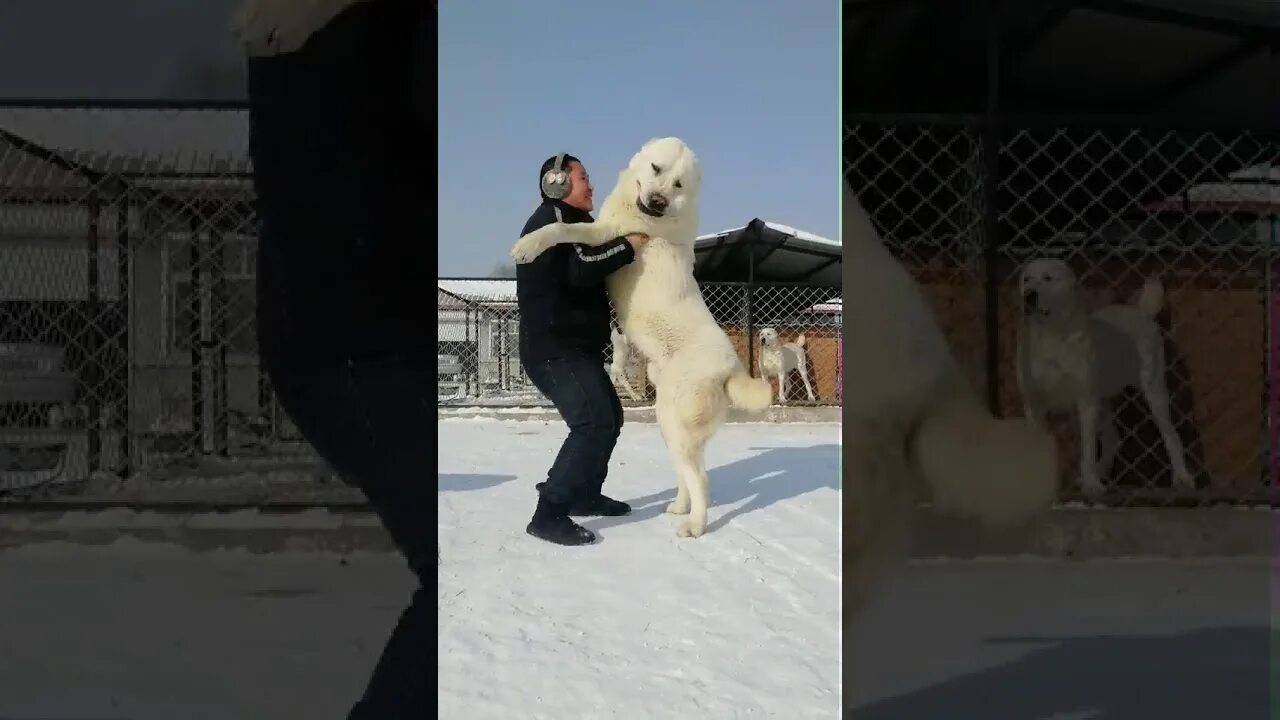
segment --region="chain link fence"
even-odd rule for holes
[[[257,359],[255,329],[256,229],[246,110],[241,106],[153,106],[53,103],[0,104],[0,503],[82,505],[343,505],[363,500],[317,460],[280,408]],[[537,405],[544,402],[519,368],[518,323],[512,281],[439,281],[439,393],[442,404]],[[708,304],[754,368],[761,362],[760,328],[768,324],[783,344],[805,340],[796,352],[784,345],[777,353],[796,359],[787,375],[788,404],[835,403],[839,386],[839,289],[777,285],[705,287]],[[628,405],[651,400],[642,363],[634,363],[628,378],[636,397],[619,388]]]
[[[1029,398],[1036,409],[1051,405],[1047,424],[1059,438],[1064,466],[1062,497],[1113,505],[1268,504],[1271,460],[1280,408],[1269,382],[1277,361],[1276,247],[1280,239],[1280,159],[1275,138],[1248,133],[1066,124],[997,125],[966,118],[897,119],[869,116],[847,120],[844,138],[845,173],[888,245],[922,284],[960,361],[1002,416],[1023,415]],[[1102,385],[1130,385],[1102,401],[1094,424],[1078,380],[1089,369]],[[1148,280],[1158,280],[1164,291],[1159,313],[1147,320],[1139,299]],[[1023,272],[1042,257],[1061,260],[1072,273],[1054,281],[1038,262],[1024,285]],[[1097,466],[1100,486],[1091,483],[1090,462]]]
[[[781,283],[701,283],[705,303],[754,375],[769,378],[777,405],[835,405],[840,399],[840,289]],[[519,355],[519,315],[516,305],[514,280],[451,278],[438,280],[438,398],[441,405],[514,407],[549,406],[549,401],[533,386],[521,367]],[[652,404],[655,388],[648,382],[646,362],[619,331],[615,318],[613,343],[602,355],[601,362],[609,371],[625,407]]]

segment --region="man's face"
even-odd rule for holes
[[[593,191],[587,171],[580,162],[571,162],[567,168],[571,183],[569,193],[562,199],[566,204],[584,211],[590,212],[593,208]]]

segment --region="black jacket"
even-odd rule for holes
[[[631,262],[635,257],[633,247],[623,238],[618,238],[598,247],[569,244],[553,246],[529,263],[518,265],[516,273],[518,306],[520,314],[520,357],[525,361],[555,357],[571,351],[584,351],[602,354],[610,341],[610,306],[604,282],[607,276]],[[521,233],[521,237],[557,221],[556,208],[565,223],[594,222],[590,214],[557,201],[548,199],[530,216]]]

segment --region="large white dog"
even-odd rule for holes
[[[844,578],[847,616],[856,612],[882,571],[904,552],[917,503],[925,496],[939,512],[977,519],[990,527],[1022,522],[1051,504],[1057,492],[1057,457],[1053,437],[1018,418],[999,420],[992,416],[959,367],[919,286],[884,246],[854,194],[846,184],[843,207],[844,285],[845,307],[854,309],[842,319],[845,342],[844,410],[847,444],[843,447],[844,501]]]
[[[770,406],[771,388],[766,380],[752,377],[705,304],[693,275],[701,170],[695,154],[677,137],[649,141],[633,156],[603,204],[596,223],[551,224],[519,239],[512,251],[513,261],[526,264],[551,246],[562,243],[598,245],[628,233],[646,233],[651,239],[633,262],[609,277],[608,286],[622,331],[631,346],[648,360],[648,378],[656,389],[655,410],[659,426],[673,460],[677,479],[677,496],[667,512],[690,515],[679,535],[696,538],[706,532],[709,485],[704,456],[705,445],[721,424],[730,406],[758,413]]]
[[[1023,319],[1018,348],[1018,377],[1027,419],[1041,427],[1046,412],[1074,407],[1080,427],[1080,485],[1088,496],[1103,493],[1102,477],[1109,475],[1120,439],[1108,401],[1127,387],[1139,387],[1158,426],[1173,472],[1175,486],[1194,489],[1195,482],[1186,465],[1183,445],[1171,418],[1169,394],[1165,380],[1166,366],[1162,332],[1155,320],[1163,305],[1164,289],[1157,279],[1149,278],[1133,304],[1112,304],[1088,313],[1080,301],[1076,276],[1066,263],[1056,258],[1038,258],[1027,265],[1022,272]]]

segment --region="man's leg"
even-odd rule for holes
[[[610,394],[610,398],[615,430],[609,443],[602,450],[594,481],[584,489],[585,491],[577,500],[571,514],[587,516],[591,515],[619,516],[628,514],[631,509],[629,505],[609,497],[603,494],[603,486],[607,478],[611,458],[624,422],[624,412],[616,390]]]
[[[427,521],[434,513],[427,487],[436,464],[429,433],[435,422],[427,380],[427,361],[403,359],[381,364],[376,372],[340,364],[339,356],[363,351],[334,343],[341,333],[316,321],[312,302],[325,296],[313,278],[301,276],[293,269],[318,256],[326,267],[348,267],[375,248],[384,255],[426,226],[423,198],[428,189],[404,168],[418,168],[402,141],[415,129],[411,57],[421,14],[408,3],[376,2],[354,5],[312,36],[299,52],[249,60],[251,145],[262,230],[259,259],[259,328],[263,361],[282,406],[317,452],[348,480],[361,487],[419,580],[419,588],[392,635],[365,694],[350,718],[427,718],[430,680],[427,638],[431,636],[425,592],[430,547],[437,536]],[[355,285],[330,300],[340,309],[373,307],[373,299]],[[309,356],[299,345],[329,351],[331,366],[300,369]],[[294,314],[303,311],[309,322],[300,322]],[[397,285],[384,277],[383,287]]]
[[[540,503],[529,529],[530,533],[547,540],[567,544],[590,542],[589,533],[567,520],[573,503],[593,491],[618,435],[618,422],[613,407],[616,397],[603,366],[584,355],[574,355],[530,362],[525,371],[538,389],[551,400],[570,430],[548,474],[547,481],[539,484]]]
[[[371,365],[302,371],[275,369],[270,372],[279,401],[307,441],[343,478],[361,487],[420,583],[386,646],[364,696],[349,717],[353,719],[426,717],[432,664],[427,641],[434,633],[426,587],[435,575],[428,572],[430,551],[436,544],[435,530],[426,521],[432,514],[430,486],[437,460],[428,439],[435,422],[425,359],[420,362],[386,361]]]

